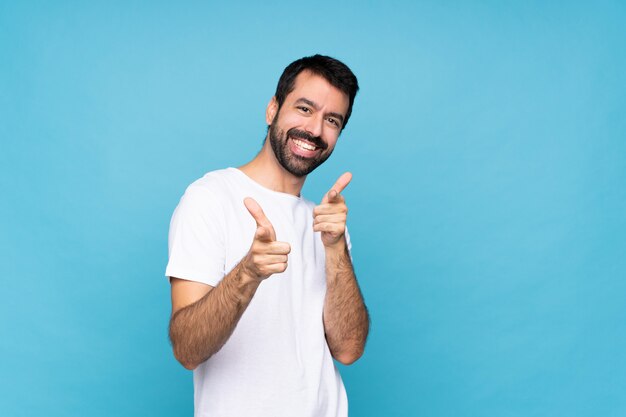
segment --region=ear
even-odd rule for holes
[[[275,116],[276,116],[278,109],[278,105],[275,95],[270,101],[267,106],[266,111],[266,122],[268,126],[273,122]]]

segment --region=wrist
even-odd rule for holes
[[[256,289],[262,280],[248,268],[246,266],[245,262],[242,262],[239,266],[239,270],[237,275],[238,277],[238,284],[241,289],[247,288],[252,286]]]
[[[340,256],[348,254],[347,243],[344,234],[338,241],[330,245],[325,245],[325,252],[327,257]]]

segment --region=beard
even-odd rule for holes
[[[313,136],[304,131],[293,128],[289,129],[286,133],[277,126],[277,118],[276,116],[269,128],[269,140],[275,156],[282,167],[296,177],[303,177],[307,175],[328,159],[332,153],[332,149],[328,151],[328,145],[318,136]],[[293,154],[289,148],[288,141],[290,137],[306,140],[322,150],[317,156],[310,158],[306,158],[299,155]]]

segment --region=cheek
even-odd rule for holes
[[[291,113],[287,113],[285,114],[281,114],[280,120],[280,124],[287,130],[292,127],[296,127],[300,124],[302,123],[302,118],[295,114]]]
[[[330,151],[331,151],[335,148],[337,141],[338,137],[332,133],[324,138],[328,146],[327,150]]]

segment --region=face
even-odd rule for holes
[[[337,142],[349,104],[348,96],[330,84],[322,77],[303,70],[296,78],[293,91],[288,95],[279,110],[275,98],[269,104],[266,117],[270,124],[269,138],[272,149],[278,161],[285,170],[298,177],[306,176],[325,161],[331,154]]]

